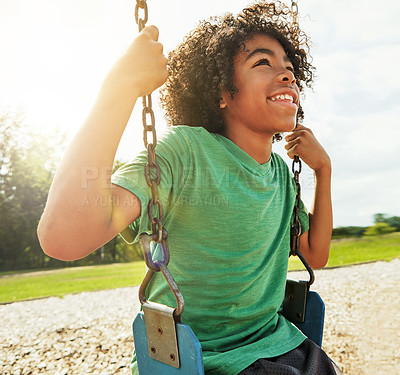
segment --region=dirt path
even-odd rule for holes
[[[400,375],[400,259],[388,263],[380,262],[331,270],[317,271],[314,289],[319,291],[326,304],[326,326],[323,346],[329,355],[336,361],[346,374],[385,375]]]
[[[0,306],[0,374],[8,375],[31,374],[78,375],[95,374],[99,375],[114,374],[129,374],[129,363],[133,346],[131,330],[131,323],[138,310],[137,295],[137,288],[123,288],[114,290],[69,295],[64,298],[49,298],[31,301],[14,303]],[[344,374],[359,375],[400,375],[400,258],[388,263],[380,262],[336,269],[316,271],[316,281],[312,288],[318,291],[326,303],[326,318],[324,342],[323,347],[327,352],[343,370]],[[290,278],[297,278],[299,273],[290,273]]]

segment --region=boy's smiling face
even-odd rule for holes
[[[223,91],[220,106],[224,120],[227,133],[247,130],[253,133],[264,134],[272,137],[275,133],[292,131],[295,126],[299,100],[299,89],[296,83],[291,63],[280,43],[274,39],[263,34],[257,34],[245,42],[245,46],[234,59],[234,84],[238,90],[232,100],[228,91]]]

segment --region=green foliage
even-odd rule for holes
[[[396,231],[400,231],[400,217],[397,216],[389,217],[385,214],[379,213],[374,215],[374,223],[376,224],[381,223],[385,223],[389,225],[391,227],[395,228]]]
[[[364,233],[366,227],[350,226],[346,227],[342,227],[334,228],[332,232],[332,238],[335,239],[342,238],[357,237],[361,237]]]
[[[396,229],[396,231],[400,231],[400,217],[396,216],[395,216],[388,218],[386,222],[388,224],[392,227]]]
[[[382,213],[376,213],[378,214],[374,214],[374,222],[375,224],[380,223],[384,223],[387,217],[387,215]]]
[[[348,238],[355,237],[361,237],[364,235],[378,235],[388,233],[395,231],[400,231],[400,217],[396,216],[390,217],[383,213],[378,213],[373,215],[375,225],[371,227],[362,227],[356,226],[340,227],[334,228],[332,232],[332,239]]]
[[[81,260],[67,263],[50,258],[43,253],[36,235],[37,224],[44,209],[50,185],[52,180],[63,149],[63,136],[58,134],[46,134],[34,132],[23,120],[20,116],[8,114],[0,117],[0,261],[0,270],[8,270],[64,267],[68,265],[90,265],[102,263],[128,262],[142,258],[141,252],[137,245],[128,245],[118,236],[98,250]],[[114,169],[121,165],[119,161],[115,161]]]
[[[56,160],[54,156],[61,142],[61,137],[46,137],[42,134],[36,134],[24,124],[20,117],[15,115],[4,115],[0,120],[0,229],[0,269],[14,269],[18,267],[43,266],[45,258],[36,236],[36,227],[45,204],[48,192],[55,168]]]
[[[365,236],[373,236],[391,233],[397,230],[396,229],[396,228],[391,227],[390,225],[384,222],[378,222],[373,226],[368,227],[364,233]]]

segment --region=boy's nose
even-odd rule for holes
[[[279,72],[278,80],[280,81],[289,83],[293,85],[296,83],[296,79],[293,72],[291,70],[285,69],[280,73]]]

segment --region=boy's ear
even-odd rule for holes
[[[227,104],[223,96],[222,96],[220,100],[219,108],[222,109],[226,108]]]

